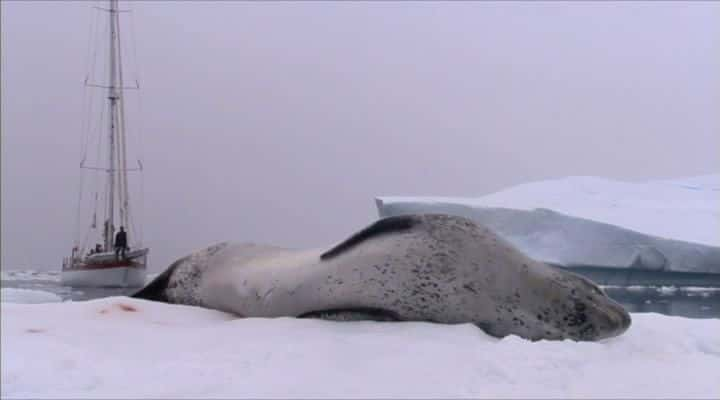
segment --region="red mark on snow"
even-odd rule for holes
[[[117,305],[122,311],[131,312],[137,312],[138,310],[134,307],[130,305],[119,303]]]
[[[136,312],[139,310],[134,306],[130,305],[121,303],[116,303],[113,307],[125,312]],[[100,314],[107,314],[109,313],[113,310],[108,308],[104,308],[100,310],[97,312]]]

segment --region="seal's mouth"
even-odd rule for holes
[[[607,328],[605,331],[606,335],[602,335],[597,339],[604,339],[620,335],[629,329],[632,321],[630,315],[622,306],[611,299],[607,298],[611,303],[604,305],[605,309],[604,317],[605,321],[604,322]]]
[[[575,340],[584,341],[592,341],[605,339],[621,335],[630,327],[632,321],[629,313],[618,303],[607,295],[598,285],[586,278],[576,274],[572,274],[574,283],[570,288],[570,294],[571,303],[565,308],[566,312],[564,319],[567,328],[572,332],[570,336]]]
[[[582,322],[575,325],[572,336],[574,340],[583,341],[595,341],[614,337],[622,334],[631,326],[631,318],[629,313],[618,303],[606,296],[596,298],[591,301],[575,304],[577,310],[579,310],[575,321],[570,319],[569,326],[573,329],[573,322]]]

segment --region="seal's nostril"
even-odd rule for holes
[[[623,308],[616,308],[611,315],[611,320],[616,327],[618,332],[623,332],[627,330],[631,324],[631,318],[629,313]]]
[[[620,313],[622,321],[621,323],[623,328],[628,328],[631,324],[631,318],[629,314],[625,310],[621,310]]]

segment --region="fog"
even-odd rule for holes
[[[520,183],[572,175],[592,175],[630,181],[720,172],[720,4],[711,2],[418,2],[190,2],[150,1],[125,4],[135,29],[141,102],[139,115],[145,168],[142,222],[153,271],[194,250],[224,240],[250,241],[291,247],[328,246],[377,218],[373,197],[380,195],[478,196]],[[72,247],[78,192],[83,87],[89,29],[97,11],[91,2],[1,2],[2,49],[2,268],[58,269]]]

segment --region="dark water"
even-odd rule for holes
[[[619,302],[631,313],[656,313],[693,318],[720,318],[720,289],[716,288],[688,287],[682,288],[666,287],[647,287],[637,286],[623,287],[609,286],[603,288],[609,296]],[[55,272],[17,271],[3,271],[1,283],[2,288],[14,288],[40,290],[57,294],[64,300],[71,300],[78,301],[113,296],[120,296],[132,294],[137,288],[128,289],[118,288],[73,288],[62,286],[59,282],[59,274]],[[153,279],[152,274],[147,279]]]
[[[609,296],[623,305],[630,313],[660,313],[660,314],[693,318],[720,318],[720,290],[716,288],[681,288],[635,287],[625,288],[605,287],[605,291]]]

